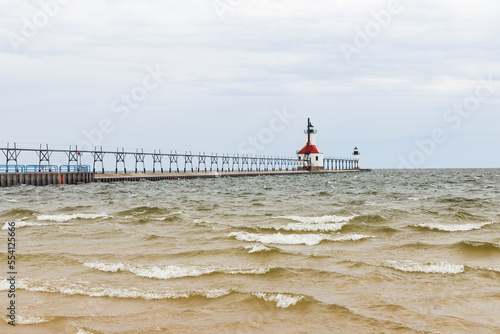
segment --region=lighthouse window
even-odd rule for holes
[[[301,157],[298,157],[299,162],[301,159]]]
[[[317,157],[316,155],[316,161],[320,160],[319,159],[318,155]]]

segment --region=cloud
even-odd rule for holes
[[[109,113],[112,101],[139,83],[144,75],[145,67],[159,65],[170,74],[168,79],[143,102],[130,120],[122,123],[115,132],[106,137],[105,144],[128,143],[134,146],[169,148],[172,142],[177,145],[216,146],[231,152],[236,148],[211,135],[208,124],[198,125],[189,122],[208,113],[216,118],[237,111],[244,123],[256,113],[264,116],[274,108],[298,106],[297,118],[313,116],[321,120],[325,142],[340,140],[330,128],[355,119],[362,137],[379,138],[378,128],[391,128],[395,141],[406,133],[424,135],[439,123],[442,114],[455,102],[470,94],[481,76],[500,77],[500,68],[497,41],[500,26],[495,15],[500,4],[491,0],[467,1],[400,1],[402,9],[359,54],[355,54],[351,62],[347,62],[339,46],[343,43],[353,44],[358,30],[374,19],[374,14],[386,9],[390,1],[290,0],[261,1],[245,0],[226,12],[222,21],[211,0],[162,1],[158,0],[136,1],[67,1],[39,32],[15,52],[7,37],[10,32],[22,36],[23,25],[42,10],[38,1],[6,0],[0,4],[1,31],[0,62],[9,65],[0,67],[0,97],[4,106],[9,109],[5,121],[14,124],[23,123],[24,115],[35,115],[38,124],[26,124],[4,132],[0,141],[19,141],[21,136],[35,143],[48,140],[70,144],[80,139],[82,130],[92,126]],[[188,125],[181,134],[177,129],[154,135],[154,142],[147,139],[151,131],[150,118],[160,125],[173,118]],[[483,120],[474,126],[483,127],[498,121],[498,99],[494,95],[481,109]],[[296,149],[283,136],[267,147],[269,153],[292,154]],[[193,140],[179,145],[173,138],[184,136],[208,138],[202,145]],[[374,165],[389,167],[385,162],[400,153],[393,151],[374,161]],[[229,125],[226,136],[240,136],[238,123]],[[411,118],[417,126],[408,129],[400,125]],[[135,144],[125,136],[132,132],[138,136]],[[41,123],[48,133],[40,135],[36,130]],[[300,136],[302,126],[298,123],[293,130]],[[397,125],[376,124],[377,119]],[[332,147],[350,152],[350,146],[343,148]]]

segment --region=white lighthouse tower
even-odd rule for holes
[[[306,138],[307,141],[305,146],[301,150],[297,152],[298,160],[298,169],[307,170],[324,170],[324,154],[316,146],[316,132],[308,117],[308,123],[307,130],[305,130]]]
[[[354,160],[353,158],[354,162],[354,169],[360,169],[359,162],[359,151],[357,147],[355,147],[354,150],[353,154]]]

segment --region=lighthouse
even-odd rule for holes
[[[316,131],[311,123],[310,119],[308,117],[308,123],[307,128],[305,131],[307,141],[305,146],[301,150],[297,152],[298,160],[298,169],[307,170],[324,170],[324,154],[316,146]]]
[[[353,155],[354,165],[354,169],[360,169],[359,164],[359,151],[357,147],[355,147],[354,150]]]

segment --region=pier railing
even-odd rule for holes
[[[88,165],[62,165],[59,167],[59,171],[60,173],[65,172],[70,173],[68,172],[79,173],[84,173],[91,172],[90,166]]]
[[[0,165],[0,173],[25,173],[26,171],[26,166],[22,165]]]
[[[61,173],[65,172],[68,173],[87,173],[91,171],[90,166],[88,165],[61,165],[63,166],[50,165],[0,165],[0,173]]]
[[[161,150],[146,151],[139,149],[132,151],[121,148],[114,150],[105,150],[101,147],[95,147],[94,150],[80,149],[76,146],[71,146],[67,149],[57,148],[50,148],[48,144],[37,148],[18,147],[15,143],[8,143],[0,146],[0,150],[6,158],[6,164],[0,166],[0,173],[27,173],[78,172],[96,172],[97,167],[101,173],[105,173],[104,161],[106,157],[113,157],[115,174],[121,171],[127,174],[127,162],[134,162],[134,172],[146,173],[147,169],[146,164],[153,173],[160,172],[210,172],[215,171],[219,172],[230,171],[234,172],[255,171],[282,171],[297,170],[300,161],[295,157],[267,156],[256,156],[232,154],[202,153],[195,154],[191,152],[179,153],[172,151],[163,154]],[[358,168],[355,160],[351,158],[324,157],[324,166],[325,170],[353,170]],[[18,163],[19,155],[29,153],[36,154],[38,165],[22,165]],[[52,155],[56,153],[60,155],[65,154],[68,163],[59,167],[50,163]],[[93,164],[83,165],[82,160]]]

